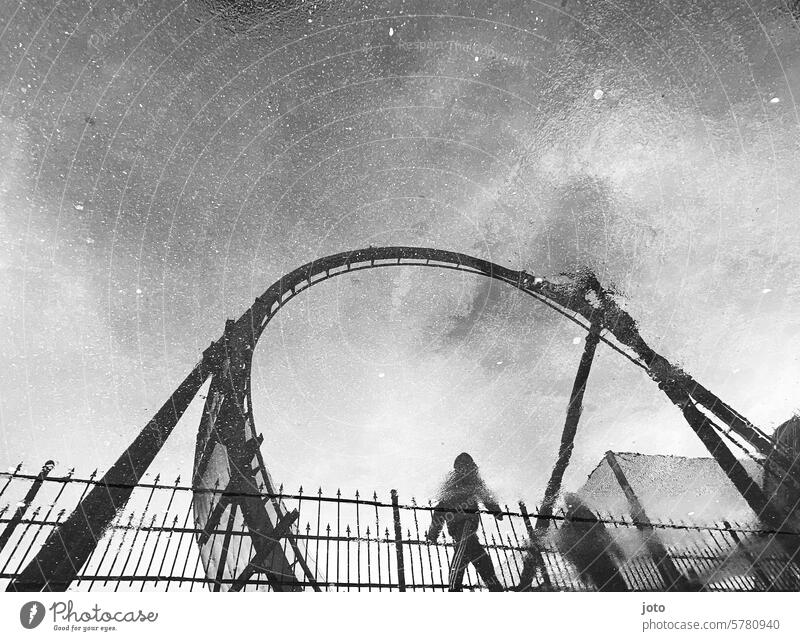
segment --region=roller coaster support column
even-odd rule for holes
[[[695,381],[687,374],[652,349],[643,339],[633,318],[617,304],[592,273],[586,272],[578,276],[570,286],[563,287],[545,283],[540,287],[542,294],[586,318],[591,318],[612,333],[617,340],[631,349],[645,365],[649,376],[679,409],[690,426],[756,515],[770,528],[777,532],[786,529],[787,517],[781,514],[770,504],[761,488],[730,450],[705,413],[698,409],[698,405],[717,416],[727,427],[763,453],[770,451],[773,445],[751,425],[714,395]],[[800,547],[800,536],[777,533],[776,538],[789,555],[796,558]]]
[[[627,500],[632,517],[637,527],[642,534],[647,549],[663,582],[665,591],[686,591],[686,579],[675,565],[654,529],[648,516],[638,497],[630,484],[615,455],[612,451],[607,451],[605,457]]]
[[[790,557],[796,561],[800,550],[800,536],[793,532],[787,532],[787,526],[792,526],[788,518],[778,512],[769,502],[761,487],[750,475],[723,440],[721,436],[714,428],[706,415],[700,411],[685,391],[679,386],[668,380],[661,380],[658,385],[681,410],[686,420],[753,511],[764,524],[775,531],[775,538]]]
[[[190,373],[119,458],[82,500],[65,522],[54,528],[35,557],[7,587],[7,591],[65,591],[76,577],[119,510],[125,506],[134,488],[150,465],[210,372],[208,365],[215,359],[211,358],[216,344],[212,344],[201,361]]]
[[[536,522],[536,529],[547,529],[552,511],[560,491],[564,474],[569,464],[574,447],[577,430],[583,407],[583,398],[588,378],[599,339],[600,329],[597,325],[593,325],[586,337],[584,349],[574,382],[567,411],[565,423],[561,438],[557,460],[546,488],[539,515]]]
[[[548,529],[555,503],[560,492],[564,474],[569,464],[583,407],[583,397],[600,335],[600,326],[594,323],[586,337],[584,349],[578,368],[571,393],[557,459],[548,482],[536,522],[535,535],[540,535]],[[544,563],[535,541],[531,541],[532,545],[524,561],[518,589],[524,589],[529,587],[534,577],[536,567],[540,567],[545,576],[545,582],[550,583]]]

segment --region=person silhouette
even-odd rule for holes
[[[502,585],[497,577],[490,557],[479,541],[477,534],[480,523],[479,504],[483,504],[500,521],[503,517],[500,506],[481,478],[477,464],[469,454],[461,452],[455,460],[453,471],[448,474],[439,492],[430,527],[426,533],[426,539],[435,543],[446,522],[448,531],[455,543],[455,551],[451,566],[449,578],[449,591],[461,591],[463,586],[463,577],[469,563],[473,564],[479,575],[490,591],[503,591]]]
[[[559,550],[574,566],[582,580],[593,583],[598,591],[610,591],[615,592],[628,590],[627,584],[619,572],[619,564],[625,561],[624,553],[597,517],[583,502],[577,494],[567,493],[565,497],[566,510],[563,525],[556,531],[556,544]]]

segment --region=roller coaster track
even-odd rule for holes
[[[307,551],[300,550],[290,531],[292,515],[286,513],[278,500],[262,501],[252,493],[275,491],[260,450],[261,438],[254,428],[251,393],[251,370],[254,348],[269,322],[286,303],[313,285],[335,277],[367,269],[402,266],[447,269],[491,278],[522,291],[565,317],[645,371],[674,404],[756,514],[769,526],[781,531],[787,516],[777,513],[727,444],[733,443],[757,457],[776,456],[775,445],[765,433],[682,370],[652,349],[642,338],[632,317],[618,305],[613,293],[603,288],[591,271],[584,270],[556,282],[461,253],[428,248],[398,246],[373,247],[331,255],[303,265],[274,282],[237,321],[228,321],[223,335],[205,350],[201,359],[128,448],[64,523],[49,537],[38,554],[10,585],[7,590],[64,590],[71,583],[119,509],[123,508],[130,496],[130,486],[136,485],[202,385],[211,379],[198,435],[195,459],[194,486],[200,490],[223,488],[223,493],[199,491],[194,496],[195,522],[207,531],[242,523],[251,531],[250,572],[265,574],[275,590],[293,590],[298,575],[314,583]],[[242,583],[246,577],[227,577],[226,546],[201,535],[197,539],[209,578],[216,577],[218,586]],[[777,451],[778,460],[791,476],[798,467],[789,452]]]

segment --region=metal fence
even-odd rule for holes
[[[456,545],[445,529],[434,543],[424,537],[433,516],[430,502],[404,501],[393,491],[382,501],[376,492],[368,496],[326,495],[322,489],[285,493],[282,487],[276,495],[259,494],[266,500],[278,500],[287,513],[298,511],[289,537],[279,541],[282,546],[294,545],[301,552],[313,576],[297,569],[296,577],[305,590],[334,591],[446,591]],[[230,590],[232,583],[206,568],[196,546],[198,536],[217,537],[235,577],[251,562],[241,552],[251,534],[243,528],[222,523],[209,533],[196,526],[191,504],[192,488],[179,482],[165,483],[157,476],[136,486],[130,500],[99,539],[97,546],[70,589],[111,591]],[[606,532],[625,555],[619,571],[629,590],[662,590],[674,588],[668,571],[680,577],[692,577],[698,588],[715,591],[800,590],[800,569],[775,542],[775,534],[747,524],[634,523],[629,517],[594,514],[592,523]],[[47,465],[38,473],[26,473],[21,466],[0,474],[0,587],[4,588],[29,563],[51,531],[65,519],[91,487],[98,484],[97,472],[79,479],[72,470],[59,476]],[[539,535],[532,524],[539,515],[521,503],[502,509],[502,520],[482,512],[478,536],[505,589],[515,589],[534,548],[541,562],[530,584],[532,589],[572,591],[598,588],[577,568],[559,536],[572,523],[563,510],[547,516],[551,525]],[[240,589],[250,591],[271,589],[266,576],[255,572]],[[464,590],[485,589],[471,565],[464,576]],[[661,553],[654,554],[654,540]]]

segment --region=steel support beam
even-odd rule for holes
[[[594,324],[587,335],[568,404],[566,417],[556,462],[552,470],[536,520],[535,532],[531,531],[531,546],[523,561],[523,566],[517,590],[527,589],[533,581],[537,567],[541,568],[546,585],[551,583],[547,570],[536,541],[549,526],[554,506],[561,489],[564,475],[571,459],[580,418],[582,413],[584,393],[600,336],[600,326]]]
[[[643,535],[647,549],[654,562],[664,584],[665,591],[684,590],[686,586],[686,579],[677,568],[668,553],[654,529],[650,520],[644,508],[612,451],[607,451],[605,457],[611,469],[627,500],[635,525]]]
[[[6,591],[65,591],[76,577],[119,510],[123,509],[140,480],[205,380],[206,371],[202,363],[195,367],[97,484],[90,490],[65,522],[54,528],[37,554],[8,586]]]
[[[594,325],[586,337],[583,353],[577,371],[570,397],[564,427],[562,433],[557,459],[550,476],[536,522],[536,529],[545,529],[549,526],[553,508],[560,492],[565,472],[569,464],[574,447],[579,421],[582,413],[584,393],[599,340],[600,328]]]

